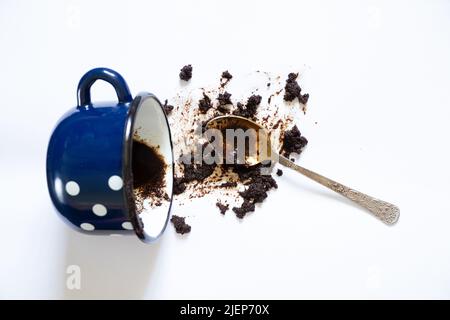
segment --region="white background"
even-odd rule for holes
[[[1,1],[0,5],[0,135],[0,298],[450,298],[450,223],[448,138],[450,131],[450,1],[199,1]],[[400,222],[389,228],[329,190],[287,170],[267,202],[241,222],[230,212],[223,218],[214,206],[197,201],[183,208],[182,215],[191,215],[192,233],[184,238],[177,236],[171,225],[157,245],[144,245],[134,237],[94,237],[75,233],[59,219],[49,199],[45,177],[45,158],[48,139],[57,120],[66,110],[76,104],[76,86],[80,77],[92,67],[104,66],[116,69],[125,77],[133,93],[144,90],[153,92],[163,99],[172,96],[179,87],[178,74],[180,67],[189,62],[194,66],[194,81],[215,81],[222,70],[229,69],[235,76],[259,69],[286,73],[296,68],[307,68],[301,84],[312,97],[300,131],[311,140],[301,159],[301,164],[360,190],[397,204],[401,209]],[[81,290],[66,290],[66,267],[79,264],[82,272]],[[115,94],[107,85],[95,84],[95,100],[111,100]]]

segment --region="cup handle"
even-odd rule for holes
[[[114,88],[116,92],[118,99],[119,103],[126,103],[132,101],[132,97],[129,89],[127,84],[124,79],[120,74],[113,70],[106,68],[96,68],[87,72],[80,80],[78,85],[77,94],[77,100],[78,106],[83,106],[91,104],[91,96],[90,91],[91,87],[96,80],[103,80],[111,84]]]

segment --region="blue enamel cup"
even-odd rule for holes
[[[59,121],[51,136],[48,147],[46,168],[48,189],[53,203],[63,219],[80,232],[96,234],[136,233],[139,238],[146,242],[153,242],[163,233],[168,221],[172,201],[173,167],[172,140],[166,116],[158,99],[150,93],[140,93],[133,99],[127,84],[121,75],[111,69],[97,68],[86,73],[80,80],[77,91],[78,101],[77,106],[68,111]],[[163,204],[153,207],[140,199],[140,206],[133,185],[132,162],[133,139],[137,139],[158,149],[166,164],[164,190],[167,196]],[[90,90],[93,83],[98,80],[104,80],[113,86],[117,95],[118,102],[92,103]]]

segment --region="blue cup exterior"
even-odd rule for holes
[[[130,172],[130,148],[128,139],[130,135],[131,111],[136,110],[141,96],[133,100],[125,80],[115,71],[105,68],[96,68],[86,73],[81,79],[78,86],[78,105],[66,113],[59,121],[51,136],[48,147],[46,167],[48,188],[52,202],[64,220],[79,231],[91,234],[112,234],[134,230],[139,237],[145,241],[145,235],[134,210]],[[118,101],[106,103],[92,103],[90,93],[91,85],[98,79],[109,82],[116,90]]]

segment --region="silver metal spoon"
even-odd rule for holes
[[[255,165],[268,160],[277,161],[284,166],[292,169],[351,200],[372,213],[377,218],[389,226],[396,223],[400,215],[400,211],[398,207],[385,201],[367,195],[321,175],[296,164],[273,150],[270,141],[270,135],[265,128],[255,122],[243,117],[231,115],[217,116],[207,122],[206,126],[207,130],[212,128],[222,130],[232,128],[240,128],[244,130],[253,129],[258,133],[258,140],[257,147],[253,148],[257,152],[250,153],[246,152],[245,157],[245,164],[251,166]],[[259,149],[262,146],[268,149],[261,153]],[[262,144],[260,140],[265,140]]]

